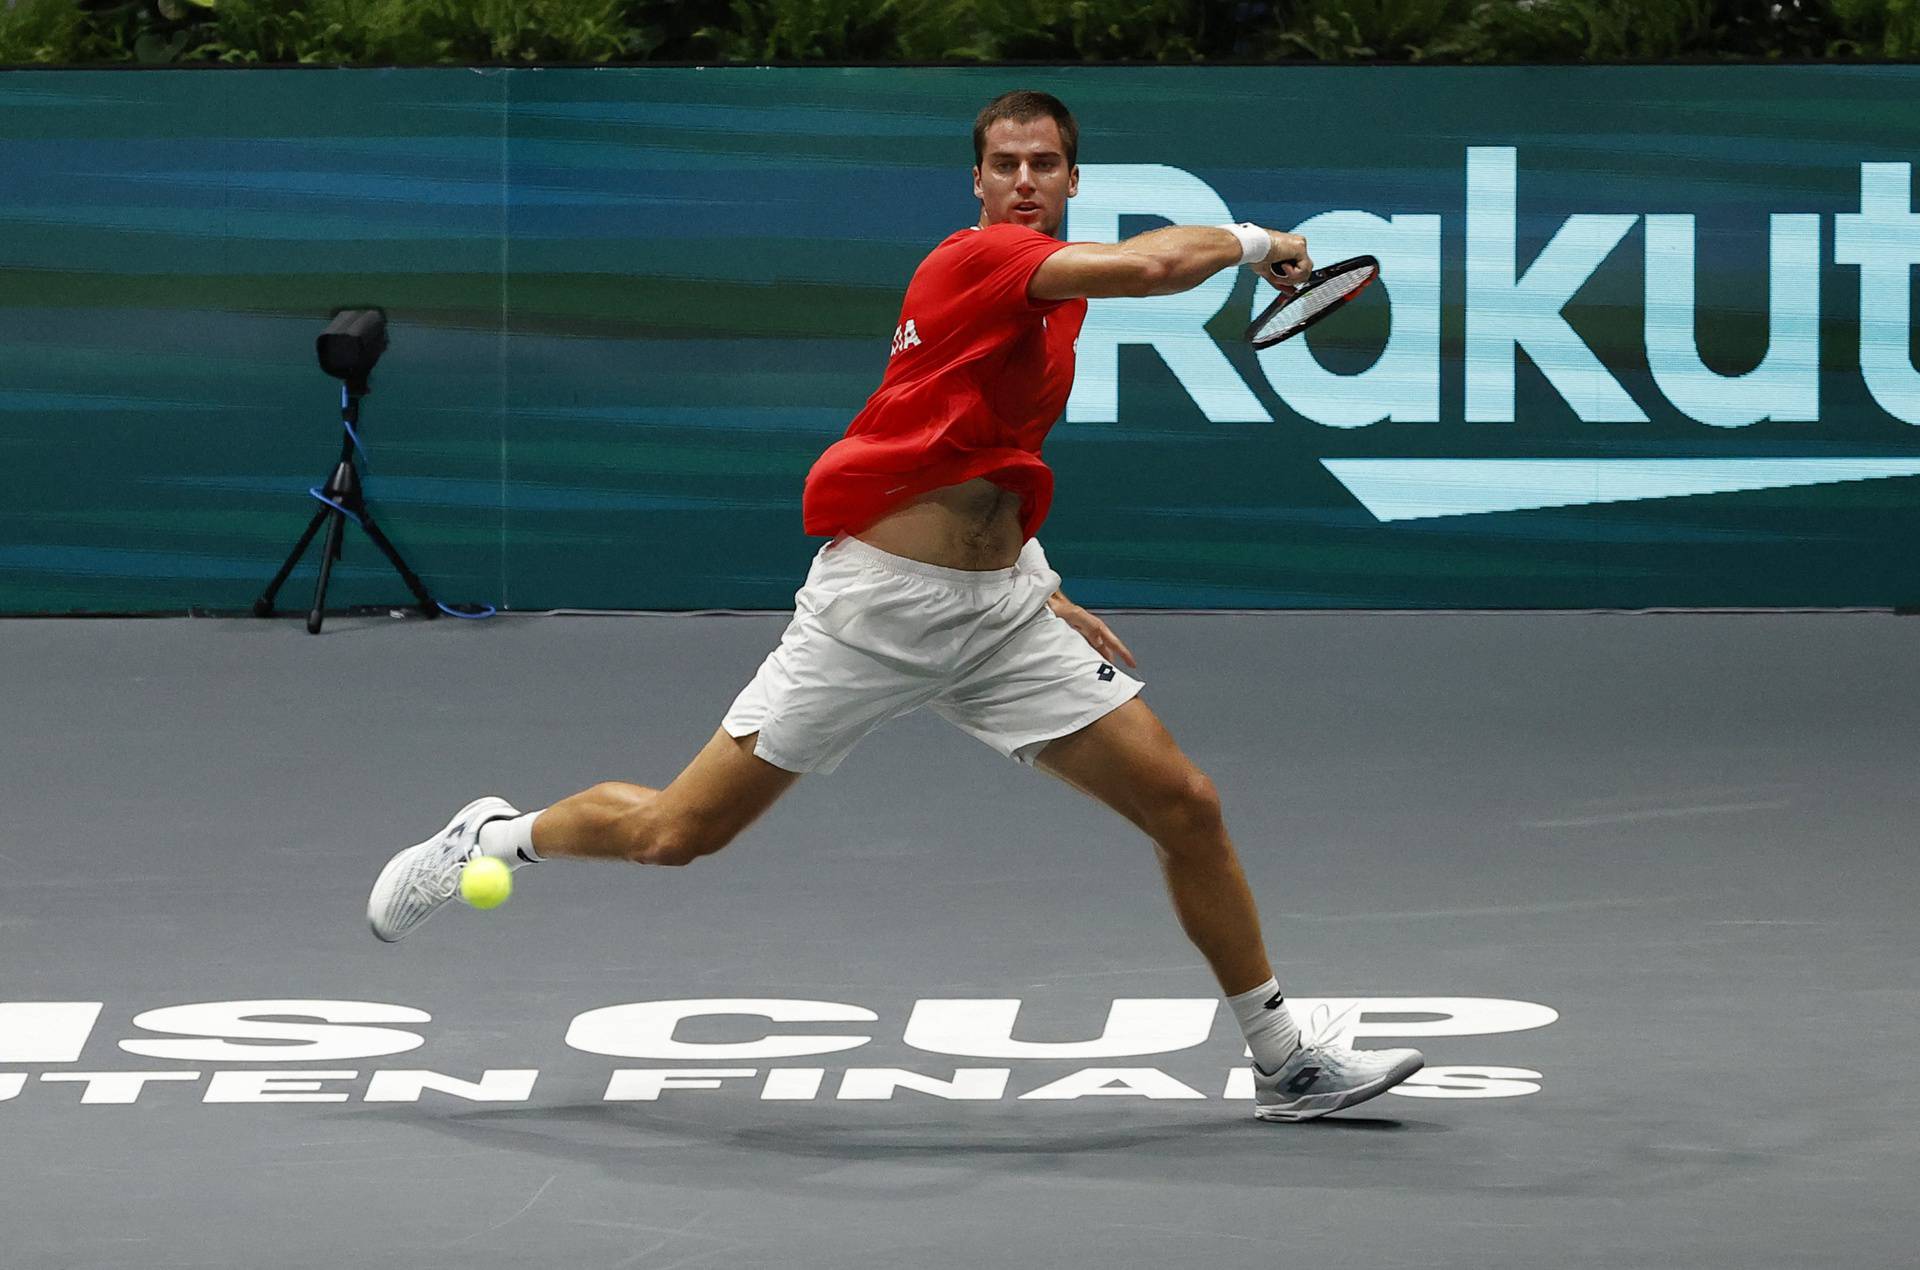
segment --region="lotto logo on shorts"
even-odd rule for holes
[[[1099,679],[1103,681],[1110,681],[1114,678],[1115,671],[1114,667],[1110,664],[1102,662],[1096,672]]]
[[[901,353],[908,348],[921,345],[922,341],[917,332],[914,321],[910,319],[903,324],[897,327],[892,339],[890,356]]]

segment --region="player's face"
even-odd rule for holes
[[[1026,225],[1056,237],[1065,213],[1067,199],[1077,194],[1078,169],[1067,164],[1057,122],[1049,116],[1021,122],[1007,119],[995,120],[987,129],[981,164],[973,169],[974,194],[982,203],[981,225],[1009,222]]]

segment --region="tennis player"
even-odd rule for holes
[[[1074,347],[1091,297],[1137,297],[1186,291],[1224,269],[1247,265],[1281,286],[1304,279],[1312,267],[1303,238],[1250,225],[1164,227],[1115,244],[1061,242],[1056,236],[1078,183],[1076,122],[1052,95],[1014,91],[989,102],[974,122],[973,193],[982,206],[978,222],[946,237],[920,264],[908,285],[883,380],[844,434],[813,466],[803,490],[804,531],[831,539],[816,553],[787,629],[705,746],[665,789],[606,782],[527,815],[496,796],[474,800],[434,837],[396,853],[373,886],[368,919],[381,940],[399,940],[454,895],[464,862],[483,854],[517,867],[562,855],[680,866],[727,846],[805,773],[831,773],[875,727],[925,706],[1006,757],[1048,773],[1111,807],[1153,840],[1179,922],[1211,967],[1251,1049],[1257,1115],[1264,1120],[1306,1120],[1379,1095],[1423,1065],[1415,1050],[1351,1050],[1337,1022],[1304,1040],[1269,964],[1253,899],[1230,841],[1216,790],[1140,698],[1134,656],[1103,620],[1067,599],[1036,535],[1049,511],[1054,480],[1039,452],[1073,385]]]

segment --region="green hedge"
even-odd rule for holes
[[[1920,54],[1920,0],[1290,0],[475,0],[315,0],[0,0],[0,65],[142,63],[425,65],[540,62],[619,63],[662,61],[721,63],[856,61],[861,62],[1347,60],[1478,62],[1558,60],[1905,58]]]

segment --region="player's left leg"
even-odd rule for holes
[[[961,670],[928,704],[935,712],[1005,756],[1034,765],[1113,808],[1152,839],[1180,923],[1213,969],[1253,1054],[1257,1114],[1266,1119],[1306,1119],[1369,1098],[1417,1071],[1422,1057],[1412,1050],[1354,1052],[1311,1038],[1305,1045],[1269,967],[1254,901],[1225,827],[1218,795],[1208,777],[1184,755],[1152,711],[1136,696],[1144,685],[1103,659],[1081,634],[1046,605],[1060,580],[1031,539],[1014,569],[996,584],[996,601],[976,629],[984,655],[951,659]]]
[[[1178,918],[1190,940],[1208,961],[1225,994],[1232,997],[1261,985],[1274,976],[1265,950],[1254,900],[1225,825],[1220,800],[1211,780],[1182,751],[1146,702],[1136,696],[1084,729],[1049,743],[1034,760],[1034,765],[1113,808],[1151,838]]]
[[[1152,838],[1181,926],[1212,967],[1253,1053],[1256,1115],[1269,1120],[1307,1120],[1371,1098],[1401,1082],[1423,1065],[1423,1057],[1414,1050],[1352,1051],[1323,1036],[1302,1040],[1267,961],[1254,902],[1225,826],[1219,798],[1210,780],[1180,749],[1152,711],[1136,696],[1082,729],[1049,742],[1034,759],[1034,765],[1113,808]]]

